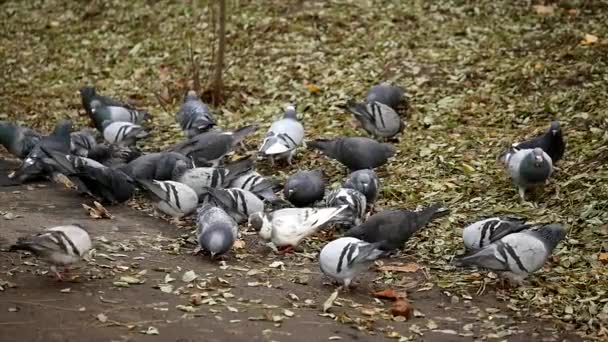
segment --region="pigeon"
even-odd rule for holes
[[[400,117],[394,109],[387,105],[377,101],[368,101],[361,103],[356,102],[353,100],[349,100],[346,105],[348,109],[361,124],[362,126],[369,134],[378,139],[387,139],[393,137],[403,130],[404,124]]]
[[[524,220],[520,218],[508,217],[503,218],[499,217],[494,217],[474,222],[463,229],[463,239],[466,249],[473,250],[483,248],[509,234],[521,231],[530,228],[530,225],[526,225]]]
[[[551,159],[554,164],[562,158],[564,154],[566,145],[564,141],[559,121],[552,121],[550,125],[549,130],[541,135],[529,140],[513,144],[512,147],[515,151],[525,149],[541,148]]]
[[[198,204],[198,197],[195,191],[185,184],[173,181],[164,181],[140,179],[136,179],[137,183],[144,189],[145,189],[150,197],[154,202],[155,207],[163,213],[176,218],[181,218],[194,212]]]
[[[172,180],[176,172],[175,170],[178,165],[179,164],[183,163],[187,165],[192,165],[192,161],[188,158],[178,153],[172,152],[160,152],[143,155],[131,161],[127,164],[119,168],[134,179],[157,180]]]
[[[69,178],[76,187],[79,192],[89,195],[99,202],[112,204],[125,202],[131,198],[135,190],[135,184],[131,177],[119,170],[108,167],[92,159],[70,155],[66,155],[56,152],[51,152],[52,157],[58,166],[58,171]]]
[[[502,273],[506,278],[517,284],[522,284],[527,275],[541,269],[543,265],[559,242],[565,237],[566,231],[562,225],[558,224],[549,224],[515,233],[509,234],[493,242],[484,248],[476,250],[467,255],[454,258],[452,264],[456,266],[470,266],[474,265]]]
[[[42,137],[38,143],[33,147],[28,155],[24,160],[22,165],[16,171],[9,174],[9,178],[22,182],[34,178],[41,176],[52,176],[56,174],[56,166],[49,152],[56,152],[65,154],[69,154],[71,141],[70,136],[72,125],[71,121],[67,120],[63,120],[56,124],[54,131],[50,135]]]
[[[208,131],[215,126],[215,122],[211,113],[207,105],[201,101],[194,90],[189,90],[185,97],[182,105],[176,116],[179,123],[187,138],[191,138],[199,134]]]
[[[373,261],[379,258],[384,252],[378,249],[383,242],[374,243],[370,243],[351,237],[342,237],[327,243],[322,249],[319,255],[319,260],[321,271],[327,276],[343,284],[345,288],[348,288],[355,277],[367,269],[371,265]]]
[[[317,201],[323,199],[325,191],[325,181],[321,170],[315,170],[311,171],[299,171],[296,173],[289,176],[285,183],[283,193],[284,193],[284,197],[297,207],[305,207],[310,206]]]
[[[84,157],[88,157],[89,150],[93,149],[96,145],[96,141],[92,131],[89,129],[85,129],[85,130],[74,132],[70,134],[71,143],[70,148],[71,154],[78,156]]]
[[[109,167],[118,168],[142,156],[142,153],[134,147],[121,146],[104,142],[104,143],[94,145],[87,153],[87,157]]]
[[[29,128],[21,126],[15,123],[4,121],[0,121],[0,145],[3,145],[9,153],[21,159],[25,159],[30,152],[41,140],[41,135],[37,132]]]
[[[280,203],[283,201],[274,193],[277,186],[275,183],[267,179],[256,171],[250,171],[244,174],[243,174],[230,182],[229,187],[238,188],[252,192],[258,197],[271,203]]]
[[[103,122],[107,120],[113,122],[130,122],[136,124],[140,124],[148,118],[149,114],[144,111],[139,111],[130,105],[118,101],[105,96],[98,95],[94,87],[86,86],[80,89],[80,93],[84,109],[92,120],[96,128],[101,132],[103,132]]]
[[[245,190],[236,188],[222,189],[207,188],[208,196],[205,202],[215,205],[223,209],[239,224],[247,221],[248,218],[251,214],[264,211],[264,202],[252,193]]]
[[[111,144],[116,144],[122,146],[134,146],[137,140],[148,136],[148,134],[142,126],[134,124],[130,122],[112,122],[107,120],[102,123],[103,133],[105,141]]]
[[[301,240],[313,234],[322,227],[333,222],[348,206],[345,205],[340,207],[324,208],[288,208],[277,210],[268,214],[261,212],[256,213],[249,216],[249,225],[254,228],[262,239],[271,241],[275,246],[280,248],[284,251],[292,249],[298,245]]]
[[[370,88],[367,94],[366,100],[369,102],[378,102],[386,105],[397,111],[400,106],[404,101],[405,97],[403,89],[400,87],[391,85],[387,83],[381,83]]]
[[[405,209],[389,209],[373,215],[364,223],[352,228],[344,234],[345,236],[354,237],[372,243],[386,241],[380,248],[386,251],[392,251],[401,248],[406,241],[415,233],[430,221],[445,215],[450,212],[440,204],[433,204],[419,211],[412,211]]]
[[[538,147],[533,149],[527,149],[519,150],[509,155],[506,161],[509,173],[513,182],[518,188],[519,194],[522,200],[525,200],[525,191],[530,188],[545,183],[551,175],[553,171],[553,166],[551,158],[540,148]]]
[[[190,186],[196,192],[199,197],[207,191],[207,188],[221,188],[226,186],[234,179],[250,170],[253,166],[253,160],[247,157],[241,160],[233,162],[222,167],[202,167],[192,168],[182,161],[178,161],[173,172],[173,180]]]
[[[297,147],[302,143],[304,135],[304,129],[302,125],[297,119],[297,114],[294,105],[287,105],[284,114],[283,118],[272,123],[260,148],[259,152],[262,156],[269,157],[273,166],[275,159],[281,159],[286,158],[290,166]]]
[[[84,230],[82,226],[74,224],[48,228],[33,236],[19,238],[14,245],[10,247],[9,251],[22,250],[30,252],[44,262],[51,264],[51,270],[56,276],[58,280],[63,280],[63,274],[57,270],[56,266],[62,266],[67,267],[78,262],[92,247],[92,243],[89,234]]]
[[[344,214],[345,221],[340,223],[349,227],[358,225],[362,223],[366,212],[366,197],[357,190],[349,188],[339,188],[328,193],[326,203],[326,207],[337,207],[343,205],[347,205],[348,207],[345,211],[348,215]]]
[[[364,169],[372,169],[380,166],[384,164],[397,152],[393,145],[378,142],[369,138],[359,137],[345,137],[347,138],[327,139],[318,139],[308,143],[309,147],[322,151],[325,155],[338,161],[353,171]]]
[[[343,186],[345,188],[349,188],[354,189],[362,193],[366,198],[368,207],[372,207],[375,202],[376,201],[380,186],[380,181],[378,176],[374,170],[370,169],[361,169],[353,172],[349,174]]]
[[[198,166],[209,165],[217,166],[223,157],[234,149],[234,147],[257,129],[257,125],[248,125],[240,128],[232,132],[218,132],[214,131],[206,132],[197,135],[168,149],[171,152],[176,152],[193,159]]]
[[[238,225],[224,210],[219,207],[208,205],[204,205],[197,209],[197,223],[196,234],[198,242],[201,248],[209,252],[212,258],[218,255],[222,255],[231,249],[237,237],[238,229]]]

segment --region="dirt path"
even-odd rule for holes
[[[193,245],[186,242],[189,232],[125,206],[109,207],[113,220],[95,220],[88,217],[80,204],[90,202],[71,191],[50,183],[0,187],[0,222],[4,248],[19,236],[34,232],[41,227],[73,222],[83,224],[95,239],[96,251],[88,263],[83,263],[72,274],[73,280],[61,283],[54,280],[35,259],[14,253],[0,253],[0,340],[7,341],[54,341],[312,341],[343,340],[379,341],[401,336],[401,340],[448,341],[469,341],[480,338],[521,341],[579,340],[554,327],[551,322],[529,319],[524,324],[490,294],[471,299],[451,297],[435,288],[424,290],[428,285],[422,272],[404,275],[396,283],[407,287],[416,316],[407,322],[392,321],[386,310],[391,304],[373,299],[369,291],[381,289],[371,281],[382,274],[370,270],[359,287],[349,293],[341,293],[330,313],[320,316],[323,303],[333,290],[321,276],[313,254],[301,253],[284,257],[275,256],[252,235],[245,235],[246,246],[233,252],[222,262],[212,262],[205,257],[192,255]],[[0,160],[0,185],[7,185],[6,173],[16,165]],[[184,273],[192,269],[199,277],[191,282],[181,281]],[[191,305],[191,295],[200,294],[196,299],[201,305]],[[156,331],[159,335],[143,334]],[[143,284],[128,284],[139,281]]]

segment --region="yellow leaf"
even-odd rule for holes
[[[552,6],[538,5],[534,5],[533,8],[537,15],[552,15],[554,12],[554,7]]]
[[[598,255],[598,260],[604,262],[604,263],[608,262],[608,254],[607,252],[603,252]]]
[[[306,86],[307,90],[312,93],[315,93],[320,91],[320,88],[317,86],[313,84],[310,84]]]
[[[583,40],[581,42],[582,45],[590,45],[598,42],[599,38],[597,36],[590,34],[585,34],[585,36]]]

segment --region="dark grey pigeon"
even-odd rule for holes
[[[278,197],[275,192],[279,190],[281,187],[255,171],[250,171],[232,180],[228,187],[237,188],[250,191],[261,198],[273,204],[284,204],[283,200]]]
[[[361,124],[364,129],[376,139],[386,139],[394,137],[404,129],[404,123],[394,109],[387,105],[377,101],[368,101],[361,103],[356,102],[353,100],[349,100],[346,105],[348,109]]]
[[[390,107],[396,111],[406,99],[404,93],[403,89],[400,87],[391,85],[387,83],[381,83],[370,88],[367,94],[366,100],[369,102],[373,102],[374,101],[382,103]]]
[[[563,138],[561,127],[559,121],[552,121],[548,130],[544,133],[532,139],[518,143],[512,144],[512,149],[516,150],[540,148],[549,156],[554,164],[562,158],[564,154],[566,145]]]
[[[344,205],[348,206],[342,214],[344,221],[340,223],[348,227],[355,226],[362,223],[366,212],[366,197],[357,190],[349,188],[339,188],[328,193],[326,201],[326,207],[338,207]]]
[[[343,186],[345,188],[349,188],[354,189],[362,193],[366,198],[366,202],[368,207],[372,207],[376,200],[379,192],[380,186],[380,181],[378,176],[374,170],[370,169],[361,169],[353,172],[349,174],[346,181]]]
[[[454,258],[453,264],[457,266],[477,266],[504,273],[503,275],[513,282],[521,284],[528,274],[540,270],[557,245],[566,236],[566,231],[562,225],[558,224],[550,224],[531,229],[509,234],[494,242],[484,248],[474,251],[467,255]]]
[[[103,142],[105,143],[97,144],[90,149],[87,157],[110,167],[120,167],[143,155],[140,151],[134,147],[121,146],[114,144],[110,144]]]
[[[135,190],[135,182],[127,175],[122,171],[113,169],[89,158],[70,155],[66,155],[56,152],[51,152],[52,157],[59,167],[57,169],[60,173],[68,177],[76,187],[79,192],[90,196],[99,202],[112,204],[125,202],[131,198]]]
[[[4,121],[0,121],[0,144],[4,146],[11,154],[21,159],[25,159],[30,152],[41,140],[41,135],[37,132],[29,128],[21,126],[15,123]]]
[[[210,130],[215,124],[213,117],[207,105],[201,101],[195,91],[189,90],[185,97],[182,105],[176,116],[179,123],[187,138],[191,138],[199,134]]]
[[[510,217],[494,217],[474,222],[463,229],[463,240],[466,248],[472,250],[483,248],[507,235],[530,228],[530,225],[525,224],[525,220],[520,218]]]
[[[396,152],[395,148],[392,144],[380,143],[372,139],[361,137],[346,137],[348,138],[325,139],[318,139],[308,143],[309,147],[322,151],[325,155],[338,161],[349,168],[352,171],[364,169],[372,169],[380,166],[386,163]]]
[[[385,210],[372,216],[364,223],[351,229],[345,233],[345,236],[354,237],[372,243],[386,241],[381,248],[388,251],[399,249],[411,236],[433,219],[446,215],[449,211],[440,204],[435,204],[419,211],[412,211],[405,209],[393,209]]]
[[[506,161],[509,173],[513,182],[518,188],[521,199],[525,201],[525,191],[530,188],[542,185],[546,182],[553,172],[553,167],[551,158],[540,148],[528,149],[519,150],[509,155]]]
[[[232,132],[218,132],[212,131],[202,133],[191,138],[168,149],[168,151],[179,153],[192,159],[197,166],[212,165],[217,166],[223,157],[230,152],[242,141],[249,135],[253,133],[257,129],[257,125],[248,125],[240,128]]]
[[[119,168],[133,178],[137,179],[154,180],[170,180],[174,178],[176,165],[181,161],[186,165],[192,165],[192,161],[186,157],[178,153],[172,152],[161,152],[157,153],[152,153],[141,156]]]
[[[199,197],[207,192],[207,188],[222,188],[226,186],[233,180],[251,170],[253,166],[253,160],[247,156],[246,158],[227,164],[222,167],[200,167],[192,168],[191,165],[186,165],[183,161],[178,161],[174,170],[173,180],[190,186],[196,192]]]
[[[138,125],[148,118],[148,113],[144,111],[139,111],[130,105],[108,97],[97,94],[95,87],[86,86],[80,89],[80,93],[84,109],[92,120],[96,128],[103,133],[103,121],[118,122],[130,122]]]
[[[306,207],[310,206],[317,201],[323,199],[325,191],[325,181],[321,170],[313,170],[311,171],[299,171],[296,173],[289,176],[285,183],[283,192],[285,198],[297,207]]]
[[[70,149],[72,154],[83,157],[88,157],[89,150],[93,149],[96,145],[96,139],[95,141],[94,131],[91,129],[85,129],[80,131],[74,132],[70,134],[71,140],[71,145]]]
[[[239,224],[247,221],[250,215],[254,213],[262,213],[264,210],[264,202],[252,193],[245,190],[236,188],[224,189],[218,189],[208,188],[208,197],[204,204],[210,204],[221,207],[223,209]]]
[[[221,255],[230,250],[237,238],[238,230],[238,225],[224,210],[218,207],[207,204],[197,209],[197,221],[196,236],[200,247],[210,253],[212,258],[217,255]]]

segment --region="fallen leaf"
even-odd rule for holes
[[[159,335],[159,333],[158,329],[152,326],[151,326],[146,330],[142,330],[141,333],[149,335]]]
[[[285,264],[281,261],[276,261],[272,263],[268,266],[271,268],[277,268],[285,266],[283,265]]]
[[[413,314],[413,310],[409,302],[405,299],[398,299],[393,305],[390,310],[391,314],[394,316],[402,316],[409,320]]]
[[[311,93],[316,93],[320,91],[320,88],[317,86],[313,84],[310,84],[306,86],[306,89]]]
[[[240,239],[241,240],[236,240],[233,245],[234,248],[237,249],[242,249],[246,247],[246,244],[244,240]]]
[[[4,215],[3,216],[4,219],[9,220],[13,220],[15,217],[15,215],[9,212],[10,213],[7,213]]]
[[[159,288],[162,292],[167,293],[172,293],[174,288],[173,285],[169,284],[161,284],[163,285],[159,285]]]
[[[285,309],[284,308],[283,313],[286,317],[292,317],[296,314],[294,312],[287,309]]]
[[[96,316],[96,318],[102,323],[103,323],[107,322],[108,318],[105,314],[101,313]]]
[[[379,267],[380,272],[381,271],[388,271],[399,272],[412,273],[417,271],[421,268],[418,264],[414,263],[409,263],[402,266],[390,265],[383,266]]]
[[[584,38],[580,43],[583,45],[590,45],[598,42],[599,38],[597,36],[590,34],[585,34]]]
[[[129,276],[121,276],[119,280],[120,282],[124,282],[128,284],[142,284],[146,281],[144,279],[140,279],[135,277]]]
[[[606,263],[608,262],[608,254],[607,252],[603,252],[598,255],[598,260],[603,262]]]
[[[99,202],[95,201],[94,202],[94,207],[91,207],[85,204],[82,204],[83,208],[88,212],[89,216],[90,216],[95,219],[112,219],[112,215],[108,212],[106,208],[102,206]]]
[[[192,270],[185,272],[182,277],[182,281],[187,283],[191,282],[197,278],[199,276]]]
[[[194,312],[198,310],[189,305],[178,305],[175,307],[179,310],[186,312]]]
[[[339,291],[337,288],[328,298],[324,303],[323,306],[323,312],[327,312],[333,305],[334,301],[337,299],[339,292]]]
[[[537,15],[550,15],[554,14],[554,12],[555,8],[552,6],[540,5],[537,5],[533,6],[533,8]]]
[[[373,293],[375,297],[384,299],[397,300],[407,298],[407,295],[403,292],[398,292],[393,289],[387,289]]]

